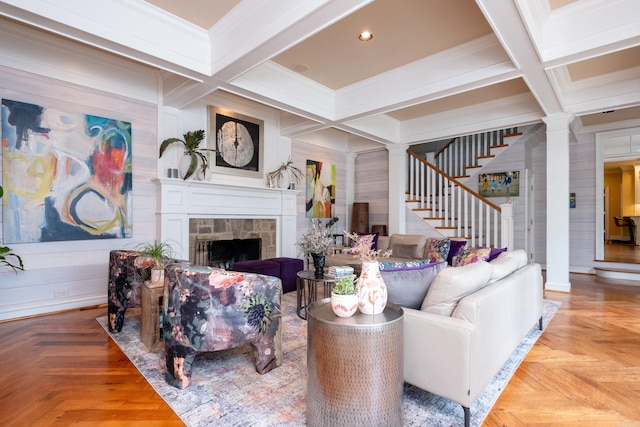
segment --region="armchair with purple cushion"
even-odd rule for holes
[[[259,274],[227,271],[210,267],[190,266],[168,266],[166,272],[168,285],[165,291],[163,314],[163,330],[166,358],[166,381],[177,388],[185,388],[190,384],[195,356],[198,352],[226,350],[250,343],[254,349],[255,366],[258,373],[263,374],[282,364],[282,347],[281,300],[282,288],[280,278]]]

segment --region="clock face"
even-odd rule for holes
[[[218,131],[217,138],[217,149],[219,154],[225,162],[234,167],[243,167],[249,164],[253,158],[254,154],[254,142],[249,132],[244,124],[234,121],[226,121]]]

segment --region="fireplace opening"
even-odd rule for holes
[[[196,239],[194,259],[197,265],[208,265],[206,266],[228,269],[232,269],[234,262],[250,260],[256,260],[261,258],[261,238],[248,238],[246,239],[214,240],[204,240]]]

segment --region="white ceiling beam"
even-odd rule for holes
[[[518,11],[512,0],[475,0],[485,16],[507,54],[521,71],[525,81],[546,115],[564,111],[558,97],[537,54],[535,47]]]

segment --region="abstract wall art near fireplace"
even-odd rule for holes
[[[335,217],[336,181],[336,168],[335,164],[325,164],[319,161],[307,160],[306,167],[306,217],[313,218],[331,218]]]
[[[76,112],[70,112],[38,105],[2,99],[3,188],[5,193],[3,199],[3,222],[4,242],[17,243],[132,237],[132,123]]]

